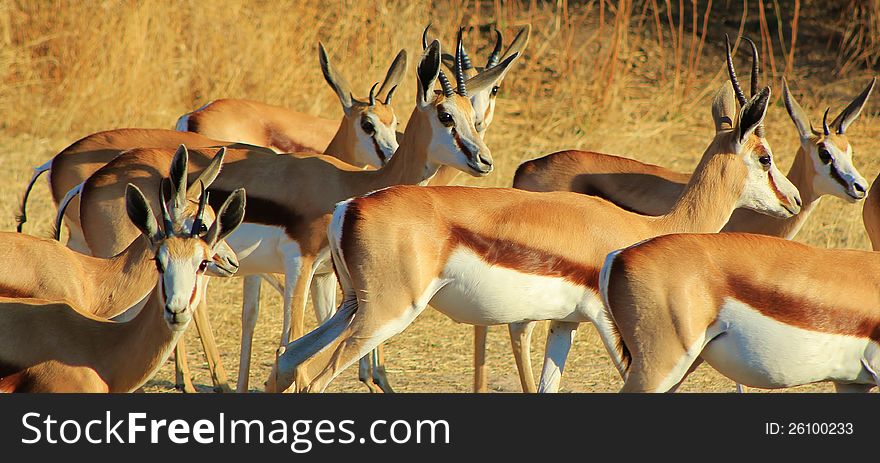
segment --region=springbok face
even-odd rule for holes
[[[750,89],[751,99],[746,99],[737,79],[730,50],[729,40],[726,40],[727,52],[727,65],[731,86],[725,86],[715,102],[723,102],[719,106],[731,106],[722,101],[731,99],[728,91],[732,88],[740,107],[736,124],[731,131],[733,151],[744,162],[746,171],[744,187],[737,206],[744,207],[769,215],[781,218],[788,218],[800,212],[802,202],[798,190],[779,170],[774,161],[771,149],[764,136],[764,121],[771,93],[770,88],[766,87],[758,91],[759,68],[757,47],[750,39],[744,39],[751,45],[753,64]],[[728,111],[723,110],[716,112],[721,115]],[[719,120],[716,120],[716,127],[720,127]]]
[[[206,168],[187,190],[186,187],[188,156],[188,152],[185,146],[181,145],[175,153],[172,160],[170,174],[172,202],[169,208],[176,229],[193,230],[194,225],[199,227],[198,234],[204,234],[214,222],[216,218],[215,212],[210,206],[206,206],[202,212],[203,216],[199,224],[195,224],[199,211],[203,192],[199,185],[209,187],[218,176],[226,153],[225,147],[220,149]],[[231,277],[236,273],[239,267],[238,257],[229,245],[221,241],[217,246],[207,269],[208,275],[218,277]]]
[[[876,81],[875,77],[860,95],[855,98],[829,125],[828,120],[828,109],[824,113],[821,131],[814,130],[808,117],[790,92],[786,80],[783,81],[783,97],[787,110],[799,133],[802,149],[808,154],[815,172],[813,183],[814,192],[819,195],[827,194],[839,197],[850,202],[854,202],[865,198],[868,184],[852,163],[853,149],[845,134],[847,128],[858,116],[866,103]]]
[[[500,64],[466,81],[464,75],[462,60],[461,30],[459,31],[455,70],[457,84],[455,89],[440,68],[440,45],[436,40],[427,46],[418,68],[418,82],[417,109],[421,120],[427,121],[431,135],[428,149],[430,161],[437,165],[448,165],[477,177],[484,176],[491,172],[494,166],[490,151],[483,141],[475,126],[474,110],[469,97],[469,91],[480,92],[493,85],[505,75],[510,65],[518,55],[515,53]],[[440,81],[442,91],[436,94],[432,89],[436,80]]]
[[[326,81],[335,91],[342,104],[349,133],[353,134],[356,141],[357,158],[363,160],[371,166],[378,168],[386,164],[398,147],[397,134],[398,120],[391,105],[392,96],[405,73],[407,58],[406,52],[401,50],[387,71],[384,81],[377,91],[378,83],[374,84],[367,100],[358,100],[352,96],[350,86],[343,76],[337,72],[330,62],[323,45],[319,42],[319,58],[322,71]]]
[[[161,203],[164,231],[160,229],[150,206],[143,194],[135,185],[129,184],[126,190],[126,208],[130,219],[150,241],[155,251],[154,259],[159,273],[158,289],[164,304],[164,318],[172,332],[185,330],[192,317],[193,306],[201,299],[202,278],[215,255],[219,244],[240,224],[244,217],[245,195],[243,189],[237,190],[226,199],[218,214],[218,218],[205,233],[200,233],[208,196],[202,193],[198,213],[191,228],[183,229],[177,226],[165,202]],[[160,186],[161,194],[164,199],[164,186]],[[204,192],[204,184],[199,181],[199,186]]]
[[[471,79],[483,72],[492,68],[515,53],[521,55],[528,42],[530,31],[530,26],[526,25],[519,31],[511,44],[502,56],[503,35],[496,28],[496,43],[487,60],[485,67],[481,68],[474,67],[463,46],[462,50],[462,69],[466,78]],[[491,86],[487,86],[478,91],[471,90],[469,85],[470,100],[474,113],[474,126],[482,138],[494,118],[496,98],[503,80],[503,76],[494,82]],[[454,72],[455,64],[455,57],[449,54],[443,54],[443,63]]]

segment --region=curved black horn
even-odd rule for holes
[[[463,45],[462,40],[463,28],[460,27],[457,36],[457,40],[455,58],[455,67],[454,72],[457,83],[456,92],[462,96],[467,96],[467,91],[465,81],[466,81],[463,69]]]
[[[462,45],[462,64],[463,70],[467,71],[473,69],[473,66],[471,61],[464,47]]]
[[[385,105],[389,105],[391,102],[392,97],[398,86],[396,85],[391,88],[387,94],[385,99],[384,102]]]
[[[208,199],[208,193],[206,193],[204,183],[199,179],[200,194],[197,212],[194,221],[192,225],[191,234],[192,237],[198,236],[204,222],[204,214],[206,206]]]
[[[443,93],[447,98],[452,96],[454,92],[451,84],[444,71],[440,70],[438,74],[438,80],[441,85]],[[428,48],[427,35],[429,29],[432,23],[429,23],[425,28],[423,32],[422,38],[423,50]]]
[[[830,129],[828,123],[828,115],[830,110],[830,106],[829,108],[826,108],[825,112],[824,112],[822,125],[823,127],[823,132],[825,136],[829,136],[830,134]]]
[[[752,40],[747,37],[741,37],[750,44],[752,51],[752,73],[750,83],[750,96],[755,96],[758,92],[760,74],[759,53],[755,44]]]
[[[174,222],[171,217],[166,202],[165,189],[164,187],[165,183],[163,180],[160,184],[160,205],[165,233],[166,236],[170,236],[174,234]]]
[[[726,56],[728,72],[737,100],[741,107],[745,105],[747,101],[737,79],[731,55],[731,49],[728,35],[725,33]]]
[[[495,46],[493,50],[490,54],[487,61],[486,67],[487,69],[493,67],[497,65],[500,59],[500,54],[502,50],[503,43],[503,39],[502,34],[498,29],[495,29],[496,35],[496,42]]]
[[[369,95],[369,105],[374,107],[375,103],[375,91],[378,86],[379,86],[379,82],[377,82],[371,87]]]

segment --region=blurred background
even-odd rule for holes
[[[723,34],[737,40],[737,70],[746,88],[750,67],[747,50],[736,37],[747,35],[760,46],[764,84],[773,87],[773,103],[767,114],[767,136],[780,166],[787,169],[799,145],[797,134],[781,102],[781,79],[786,76],[793,92],[817,126],[826,107],[835,115],[870,81],[880,58],[880,1],[721,0],[465,1],[195,1],[36,1],[0,0],[0,176],[0,227],[12,231],[15,210],[32,169],[78,139],[96,131],[122,127],[173,128],[177,117],[217,98],[248,98],[330,118],[342,118],[338,99],[320,75],[316,43],[322,40],[337,68],[350,80],[356,95],[364,98],[373,82],[380,80],[398,49],[406,48],[410,59],[406,78],[394,97],[394,108],[404,124],[415,102],[415,65],[421,53],[421,32],[429,22],[445,50],[451,50],[457,27],[465,27],[465,44],[474,63],[482,66],[494,43],[494,28],[504,33],[506,46],[522,24],[533,26],[529,45],[501,86],[495,119],[485,139],[497,162],[495,172],[485,180],[459,176],[458,183],[474,186],[510,186],[515,169],[522,161],[563,149],[588,149],[622,155],[684,171],[691,171],[713,135],[709,101],[725,78]],[[402,391],[469,391],[471,387],[471,328],[428,310],[407,331],[389,342],[388,359],[392,384]],[[796,239],[821,247],[870,248],[861,223],[861,206],[825,198]],[[592,327],[584,326],[570,358],[562,389],[572,391],[615,391],[621,385]],[[237,374],[239,335],[240,280],[212,282],[211,314],[231,380]],[[880,170],[877,118],[880,96],[874,96],[847,134],[855,150],[854,163],[870,182]],[[255,343],[251,388],[261,389],[280,332],[280,297],[264,287],[264,303]],[[490,329],[490,388],[497,391],[519,391],[505,328]],[[40,181],[31,199],[27,232],[46,235],[55,213],[45,183]],[[733,385],[704,365],[682,389],[732,391]],[[332,390],[362,392],[353,367],[334,383]],[[545,331],[537,329],[532,349],[536,371],[540,371]],[[171,370],[167,365],[147,390],[168,390]],[[192,335],[191,366],[204,364]],[[202,367],[196,382],[209,387],[210,379]],[[831,390],[822,385],[801,390]]]

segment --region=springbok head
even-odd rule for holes
[[[876,76],[861,93],[829,124],[828,120],[829,108],[824,112],[821,131],[814,129],[809,118],[790,92],[787,81],[783,78],[783,99],[787,110],[800,136],[801,147],[811,160],[814,171],[813,189],[817,195],[830,194],[852,202],[865,198],[868,184],[852,163],[853,149],[846,136],[846,130],[853,121],[858,118],[872,91],[876,82]]]
[[[713,107],[716,129],[724,144],[723,151],[734,154],[743,164],[737,163],[730,168],[741,170],[744,163],[744,187],[738,202],[738,207],[744,207],[766,214],[782,218],[790,217],[798,213],[801,207],[800,195],[796,187],[780,172],[773,159],[772,151],[765,137],[764,120],[770,99],[771,91],[769,87],[758,90],[759,66],[757,49],[751,40],[745,39],[751,44],[753,62],[750,91],[751,97],[747,99],[737,79],[731,55],[729,39],[726,38],[727,53],[726,57],[730,83],[723,86],[716,96]],[[740,109],[736,110],[736,103],[739,103]]]
[[[391,64],[381,85],[377,82],[371,87],[367,100],[359,100],[352,95],[349,83],[331,64],[323,44],[319,43],[319,58],[322,71],[326,81],[333,89],[337,95],[343,108],[345,116],[344,124],[348,125],[348,133],[353,134],[356,141],[357,158],[374,167],[380,167],[388,161],[398,147],[397,134],[398,119],[391,105],[392,97],[405,73],[407,62],[406,50],[401,50]]]
[[[172,158],[169,179],[164,182],[170,191],[170,199],[167,205],[174,227],[178,229],[191,229],[195,226],[200,234],[205,233],[215,220],[215,211],[209,206],[202,209],[200,206],[203,195],[201,185],[208,189],[219,175],[226,152],[226,147],[220,148],[209,164],[187,189],[188,151],[184,145],[180,145]],[[209,276],[229,277],[235,274],[239,267],[238,257],[229,245],[224,242],[219,242],[212,259],[207,268]],[[203,218],[196,223],[199,212],[203,210]]]
[[[230,195],[217,213],[217,218],[206,231],[201,231],[206,217],[207,196],[204,192],[204,183],[198,181],[198,187],[201,191],[197,215],[189,228],[176,225],[173,212],[174,204],[170,211],[163,200],[161,204],[163,228],[160,228],[149,203],[139,188],[132,184],[126,186],[126,211],[133,224],[149,239],[155,254],[154,258],[159,274],[158,289],[164,305],[164,319],[172,331],[183,331],[191,319],[194,306],[201,297],[202,280],[208,267],[212,262],[219,246],[224,243],[224,239],[238,227],[244,218],[245,192],[241,188]],[[164,199],[164,184],[160,183],[160,193]]]
[[[437,165],[448,165],[477,177],[486,175],[492,171],[494,166],[490,151],[483,141],[475,125],[475,113],[470,98],[471,93],[481,92],[495,85],[503,78],[518,54],[513,54],[497,65],[469,79],[464,78],[463,56],[461,38],[459,34],[455,58],[454,75],[456,82],[455,87],[440,68],[441,60],[440,43],[435,39],[431,44],[423,43],[425,50],[418,67],[418,86],[416,110],[413,114],[417,124],[423,124],[425,129],[430,131],[429,153],[430,161]],[[439,81],[441,87],[441,91],[434,91],[434,84]]]
[[[464,47],[461,48],[462,62],[462,70],[466,78],[470,79],[487,70],[497,65],[515,53],[522,55],[528,43],[531,27],[527,25],[520,29],[506,51],[502,55],[503,41],[503,34],[495,28],[496,39],[494,47],[488,56],[485,66],[481,67],[475,67],[472,62]],[[496,98],[503,80],[503,77],[495,82],[491,87],[487,87],[478,92],[471,91],[470,96],[475,114],[475,126],[480,135],[484,136],[494,117]],[[445,67],[454,72],[456,60],[453,54],[443,53],[442,58]]]

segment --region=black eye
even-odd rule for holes
[[[204,272],[206,269],[209,263],[208,261],[202,261],[199,266],[199,272]]]
[[[828,164],[832,161],[832,157],[830,152],[824,147],[820,147],[819,151],[819,155],[820,159],[824,164]]]
[[[760,157],[759,156],[759,161],[764,167],[768,167],[771,165],[772,161],[770,155],[764,155]]]
[[[373,123],[366,119],[364,119],[361,124],[361,126],[365,133],[369,134],[367,135],[371,135],[375,132],[375,128],[373,124]]]
[[[450,127],[454,125],[454,121],[452,115],[447,112],[441,112],[437,115],[441,123],[445,126]]]
[[[493,86],[493,87],[491,90],[491,94],[492,96],[496,96],[500,88],[499,86]]]

